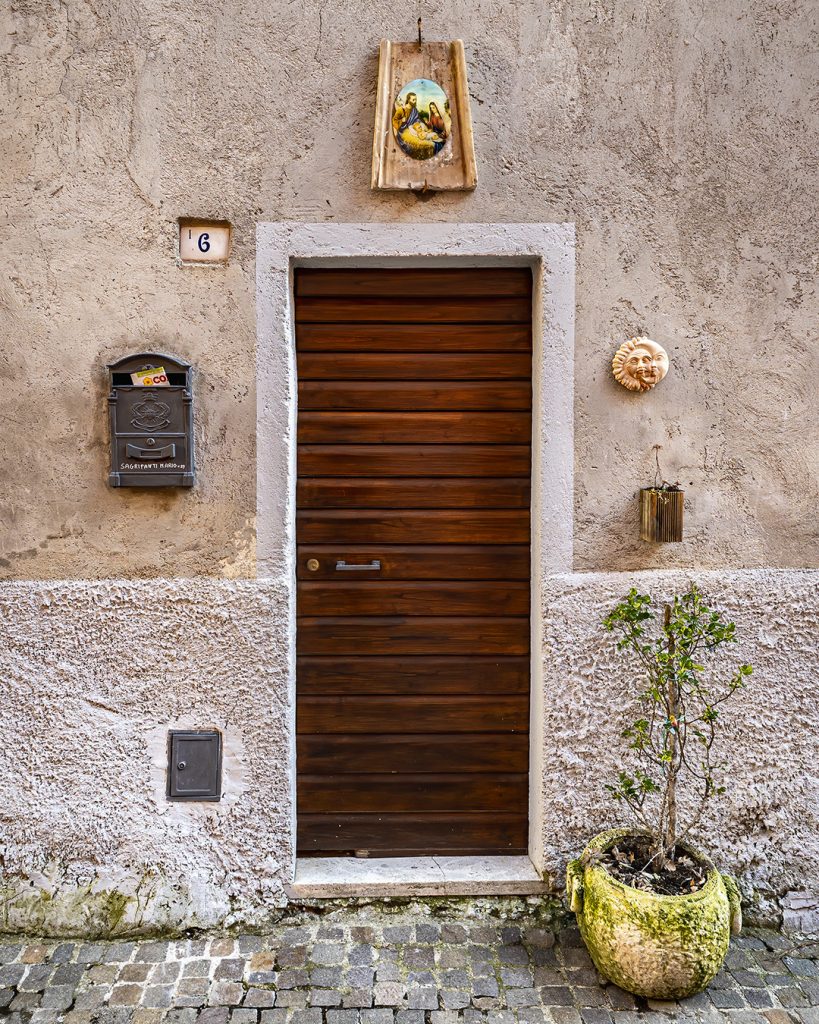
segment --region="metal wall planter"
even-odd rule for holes
[[[649,542],[681,542],[683,538],[684,492],[680,488],[651,487],[640,489],[641,540]]]

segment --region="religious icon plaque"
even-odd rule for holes
[[[475,189],[477,181],[463,41],[441,42],[396,42],[381,40],[372,167],[372,189],[430,191]]]

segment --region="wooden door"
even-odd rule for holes
[[[531,394],[531,271],[525,268],[497,269],[297,270],[295,278],[298,379],[298,445],[297,802],[299,854],[345,855],[509,854],[527,851],[528,783]]]

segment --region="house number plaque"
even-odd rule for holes
[[[179,223],[179,257],[183,263],[214,264],[225,264],[229,256],[231,237],[231,222],[188,219],[181,219]]]

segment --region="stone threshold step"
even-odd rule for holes
[[[359,858],[341,857],[301,858],[297,860],[294,882],[287,888],[289,896],[319,898],[346,897],[425,896],[533,895],[548,892],[547,888],[528,856],[463,857],[442,856],[434,857]]]

